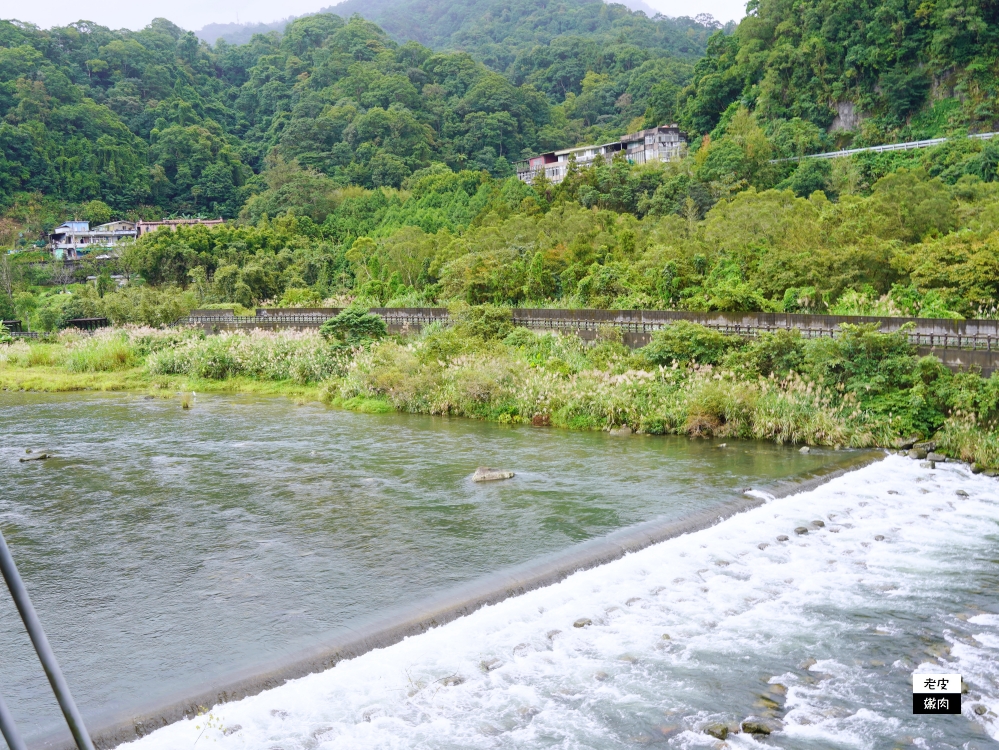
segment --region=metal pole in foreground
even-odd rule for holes
[[[2,734],[10,750],[27,750],[23,741],[20,737],[13,719],[3,699],[2,695],[0,695],[0,734]]]
[[[59,666],[38,618],[2,533],[0,530],[0,570],[19,612],[79,750],[94,750],[91,740]]]

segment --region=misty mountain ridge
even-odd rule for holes
[[[208,24],[194,32],[198,37],[211,45],[220,40],[235,45],[248,43],[254,34],[266,34],[273,31],[282,32],[286,26],[297,18],[324,13],[330,13],[346,17],[356,12],[369,20],[381,23],[385,11],[395,3],[362,3],[351,0],[344,0],[339,3],[322,8],[312,14],[304,14],[300,16],[289,16],[283,19],[270,22],[252,23],[216,23]],[[643,0],[620,0],[620,4],[635,12],[641,12],[651,19],[661,14]],[[711,24],[715,20],[707,14],[699,14],[696,19],[702,23]],[[415,36],[406,35],[400,42],[412,39],[423,42]]]

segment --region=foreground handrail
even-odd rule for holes
[[[0,695],[0,733],[4,738],[10,750],[27,750],[26,746],[18,733],[13,717],[3,699],[2,695]]]
[[[31,640],[79,750],[95,750],[78,709],[72,697],[67,683],[49,643],[1,531],[0,532],[0,569]],[[24,746],[17,747],[8,740],[11,750],[21,750]],[[4,715],[6,707],[2,706],[0,710],[0,716]],[[7,731],[3,733],[7,739]]]

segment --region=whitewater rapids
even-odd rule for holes
[[[939,464],[932,471],[905,457],[891,456],[805,493],[774,500],[707,529],[664,542],[546,588],[483,609],[444,626],[241,701],[215,706],[207,715],[173,724],[127,745],[135,750],[198,748],[280,750],[384,748],[621,748],[645,745],[672,747],[898,748],[993,748],[999,735],[999,481],[971,474],[964,464]],[[911,673],[916,671],[962,674],[967,688],[962,716],[911,716]],[[735,728],[753,716],[775,729],[769,738],[734,732],[724,743],[703,731],[713,724]]]

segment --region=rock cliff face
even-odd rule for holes
[[[864,115],[856,105],[851,101],[841,101],[834,105],[837,113],[832,122],[829,128],[829,132],[846,131],[854,131],[858,129],[865,118]]]

